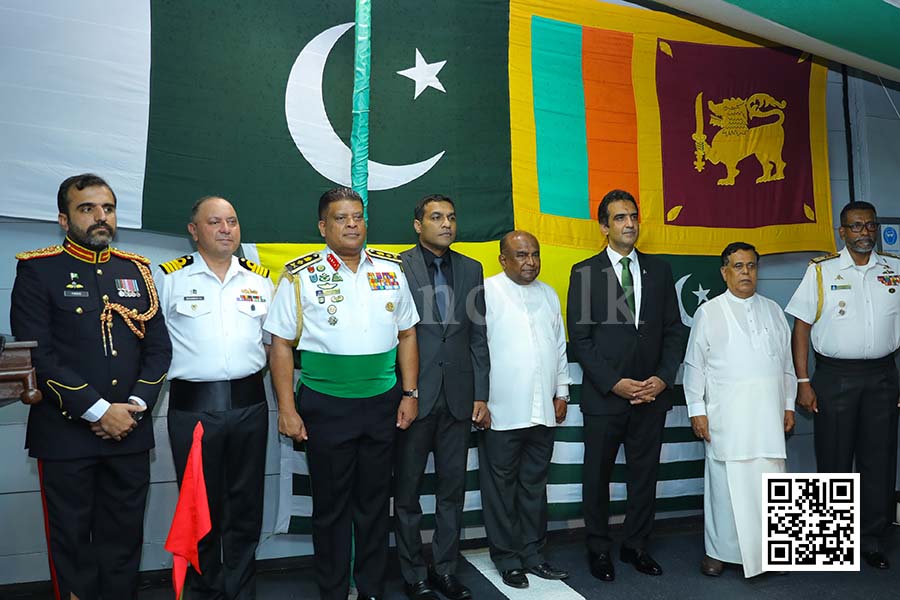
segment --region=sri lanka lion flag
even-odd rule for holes
[[[642,227],[639,248],[648,253],[717,254],[731,241],[740,240],[755,244],[762,253],[833,249],[825,115],[826,67],[808,55],[785,48],[763,46],[672,15],[583,0],[561,3],[512,0],[510,4],[509,65],[513,192],[516,226],[534,232],[544,243],[574,247],[599,247],[601,240],[596,227],[596,209],[602,196],[613,187],[629,190],[639,199]]]

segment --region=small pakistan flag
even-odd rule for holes
[[[720,257],[698,256],[680,256],[666,255],[661,257],[671,265],[672,269],[682,322],[688,327],[693,326],[693,316],[699,306],[724,292],[725,284],[720,272],[721,262]]]
[[[311,243],[322,241],[317,228],[317,199],[327,188],[350,184],[350,141],[354,59],[354,2],[350,0],[240,2],[233,0],[197,0],[190,3],[153,0],[151,14],[150,116],[143,200],[143,227],[182,234],[191,202],[206,194],[224,195],[236,205],[246,241]],[[426,2],[393,0],[372,4],[369,176],[369,241],[374,244],[411,242],[414,203],[427,194],[441,193],[454,199],[460,218],[460,241],[492,241],[513,228],[510,165],[508,82],[508,8],[505,2]]]

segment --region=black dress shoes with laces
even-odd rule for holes
[[[615,572],[613,563],[608,552],[595,553],[589,552],[589,565],[592,576],[603,581],[614,581],[615,577]]]
[[[524,569],[513,569],[511,570],[501,571],[502,580],[508,586],[519,589],[524,589],[529,587],[529,583],[526,575]]]
[[[632,564],[639,572],[650,575],[657,576],[662,575],[663,571],[660,565],[654,560],[650,554],[642,550],[637,550],[621,546],[620,559],[624,562]]]
[[[569,574],[567,571],[554,568],[546,561],[529,568],[527,571],[543,579],[552,580],[560,580],[568,578]]]

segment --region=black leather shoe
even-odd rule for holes
[[[868,565],[874,568],[881,569],[890,569],[890,563],[884,554],[879,551],[874,551],[872,552],[862,552],[862,556]]]
[[[613,563],[608,552],[603,552],[596,554],[590,551],[589,556],[589,565],[592,576],[603,581],[614,581],[615,577],[615,572]]]
[[[547,561],[528,569],[529,572],[543,579],[552,580],[560,580],[568,578],[569,574],[567,571],[553,568]]]
[[[514,588],[523,589],[529,587],[529,583],[524,570],[520,569],[513,569],[511,570],[501,571],[502,580],[507,585]]]
[[[421,580],[411,584],[405,584],[405,589],[407,597],[411,600],[440,600],[435,591],[431,588],[426,580]]]
[[[709,556],[710,555],[705,555],[701,562],[700,569],[702,574],[711,577],[719,577],[723,572],[724,568],[724,564],[722,561]]]
[[[622,546],[620,554],[621,561],[632,564],[639,572],[650,575],[657,576],[662,575],[663,571],[660,565],[646,552],[642,550],[636,550]]]
[[[457,577],[453,574],[449,574],[439,575],[431,566],[429,569],[429,579],[432,586],[449,600],[466,600],[472,597],[469,589],[461,583]]]

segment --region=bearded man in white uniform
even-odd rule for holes
[[[688,411],[695,435],[706,441],[704,510],[706,554],[701,564],[701,573],[710,576],[720,576],[726,563],[742,564],[745,578],[762,573],[762,509],[761,480],[764,473],[783,473],[785,469],[785,433],[793,429],[796,378],[791,355],[790,330],[781,308],[775,302],[756,293],[759,256],[753,245],[735,241],[723,250],[721,272],[728,291],[699,307],[695,315],[684,363],[684,387]]]

